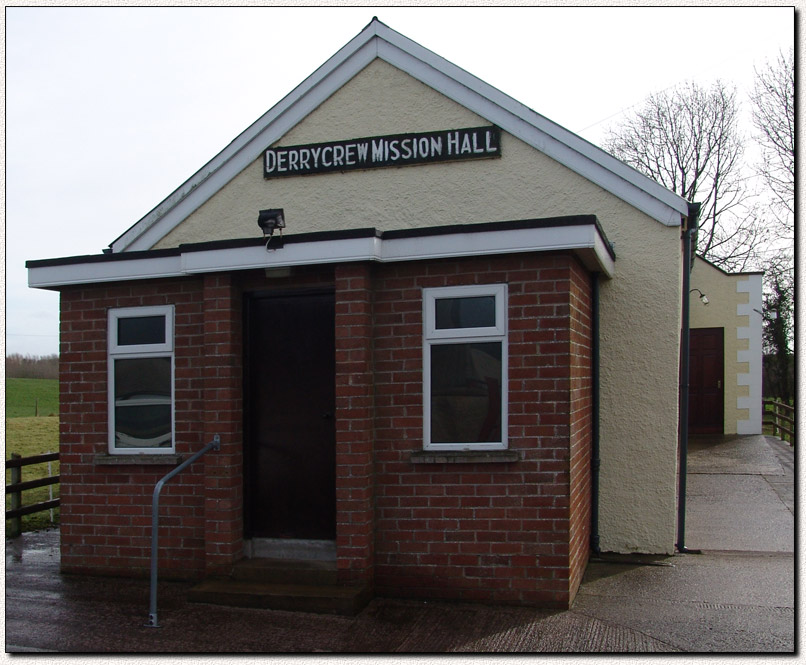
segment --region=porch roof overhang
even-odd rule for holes
[[[381,232],[374,228],[285,235],[280,246],[275,236],[276,250],[261,237],[180,245],[176,248],[27,261],[29,287],[55,290],[64,286],[174,277],[207,273],[366,261],[381,263],[533,252],[572,251],[589,271],[612,277],[615,269],[615,253],[594,214],[565,217],[433,227]]]

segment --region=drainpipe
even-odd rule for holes
[[[676,547],[680,553],[689,552],[685,545],[686,486],[687,478],[688,428],[689,414],[689,380],[690,348],[690,309],[689,305],[690,275],[692,264],[692,243],[698,223],[700,203],[689,203],[689,212],[683,237],[682,317],[679,410],[679,469],[677,542]]]
[[[600,431],[599,426],[600,404],[600,367],[599,362],[600,356],[599,333],[599,274],[594,272],[591,276],[592,294],[592,391],[592,441],[591,464],[592,469],[591,486],[591,549],[597,557],[600,553],[599,514],[599,483],[600,461]]]

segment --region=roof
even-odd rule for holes
[[[272,145],[376,58],[380,58],[470,110],[665,225],[679,226],[682,216],[688,216],[688,204],[684,199],[604,151],[537,113],[505,94],[373,18],[370,24],[277,104],[243,132],[224,149],[150,212],[110,244],[112,253],[148,250],[182,222],[257,158],[267,146]]]
[[[185,244],[175,248],[145,250],[28,261],[29,286],[36,288],[58,288],[63,286],[188,276],[202,273],[361,261],[384,263],[528,252],[570,251],[592,272],[612,277],[615,266],[615,253],[595,215],[578,215],[562,217],[384,231],[371,228],[304,233],[273,237],[269,241],[253,238]]]
[[[729,271],[720,266],[717,265],[700,254],[695,254],[695,258],[700,260],[712,268],[726,275],[738,276],[747,275],[763,275],[766,273],[762,270],[758,271]]]

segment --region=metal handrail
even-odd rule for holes
[[[164,485],[171,479],[187,467],[211,450],[220,450],[220,436],[215,434],[211,443],[207,444],[204,448],[179,465],[157,482],[153,493],[152,504],[152,526],[150,599],[148,627],[159,627],[157,616],[157,597],[158,555],[159,504],[159,495]]]

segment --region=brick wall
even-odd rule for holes
[[[382,266],[375,274],[375,353],[376,587],[380,593],[389,595],[568,606],[578,583],[586,516],[585,495],[589,496],[589,474],[581,470],[590,442],[584,431],[589,428],[589,359],[576,360],[575,354],[584,352],[584,324],[572,324],[571,308],[584,309],[584,293],[571,293],[585,273],[571,256],[518,256]],[[522,455],[521,461],[505,463],[414,463],[411,454],[422,449],[422,288],[508,282],[509,288],[509,447]],[[575,569],[571,573],[571,537],[574,541]]]
[[[373,475],[374,401],[372,351],[373,321],[372,283],[371,268],[368,264],[350,264],[337,266],[335,275],[336,305],[335,321],[336,329],[336,483],[337,559],[340,581],[372,583],[373,575],[374,537],[373,520],[374,480]]]
[[[211,441],[217,433],[221,440],[221,451],[208,453],[203,460],[205,482],[203,490],[205,516],[204,531],[206,572],[226,571],[232,563],[243,557],[243,389],[242,296],[239,285],[232,274],[209,274],[204,276],[203,289],[204,298],[203,321],[204,338],[203,387],[203,425],[205,442]]]
[[[129,282],[124,284],[63,288],[60,301],[60,411],[62,571],[114,575],[148,575],[150,564],[152,496],[155,484],[179,462],[173,455],[158,465],[98,463],[98,457],[108,453],[107,333],[108,309],[172,304],[175,308],[175,415],[176,455],[186,459],[219,434],[222,450],[209,453],[164,486],[160,499],[160,575],[167,578],[196,578],[225,569],[243,555],[243,469],[242,304],[244,291],[286,290],[290,288],[333,287],[333,269],[317,267],[297,269],[288,277],[268,277],[262,270],[236,274],[211,274],[198,278]]]
[[[161,576],[193,579],[224,568],[242,556],[243,449],[241,304],[244,292],[330,285],[336,292],[336,366],[337,551],[340,580],[373,582],[381,594],[567,607],[572,600],[587,561],[590,517],[591,349],[590,277],[572,256],[531,255],[379,265],[355,264],[297,270],[287,277],[269,278],[262,272],[63,289],[61,303],[62,570],[127,575],[148,573],[150,550],[151,498],[154,485],[173,465],[97,465],[96,456],[107,453],[107,310],[112,307],[175,304],[176,449],[179,456],[192,454],[218,433],[222,439],[222,451],[210,454],[165,486],[162,493]],[[494,283],[508,283],[509,447],[522,457],[518,462],[429,463],[411,457],[422,448],[423,404],[422,367],[422,288]]]
[[[108,453],[107,311],[111,308],[175,304],[176,453],[187,457],[204,445],[203,419],[205,382],[204,359],[209,356],[204,344],[202,281],[193,278],[62,289],[60,304],[60,387],[61,565],[63,571],[118,575],[146,574],[150,563],[151,501],[155,483],[176,464],[175,460],[163,465],[97,465],[96,456]],[[205,512],[203,463],[199,462],[164,487],[161,496],[161,546],[166,555],[160,559],[160,568],[170,577],[196,577],[204,571]]]
[[[593,333],[592,326],[592,295],[591,276],[578,264],[572,264],[570,279],[570,326],[571,362],[570,391],[571,395],[570,452],[570,506],[569,545],[570,571],[569,588],[572,600],[582,579],[590,552],[591,522],[591,470],[593,413],[592,358]]]

